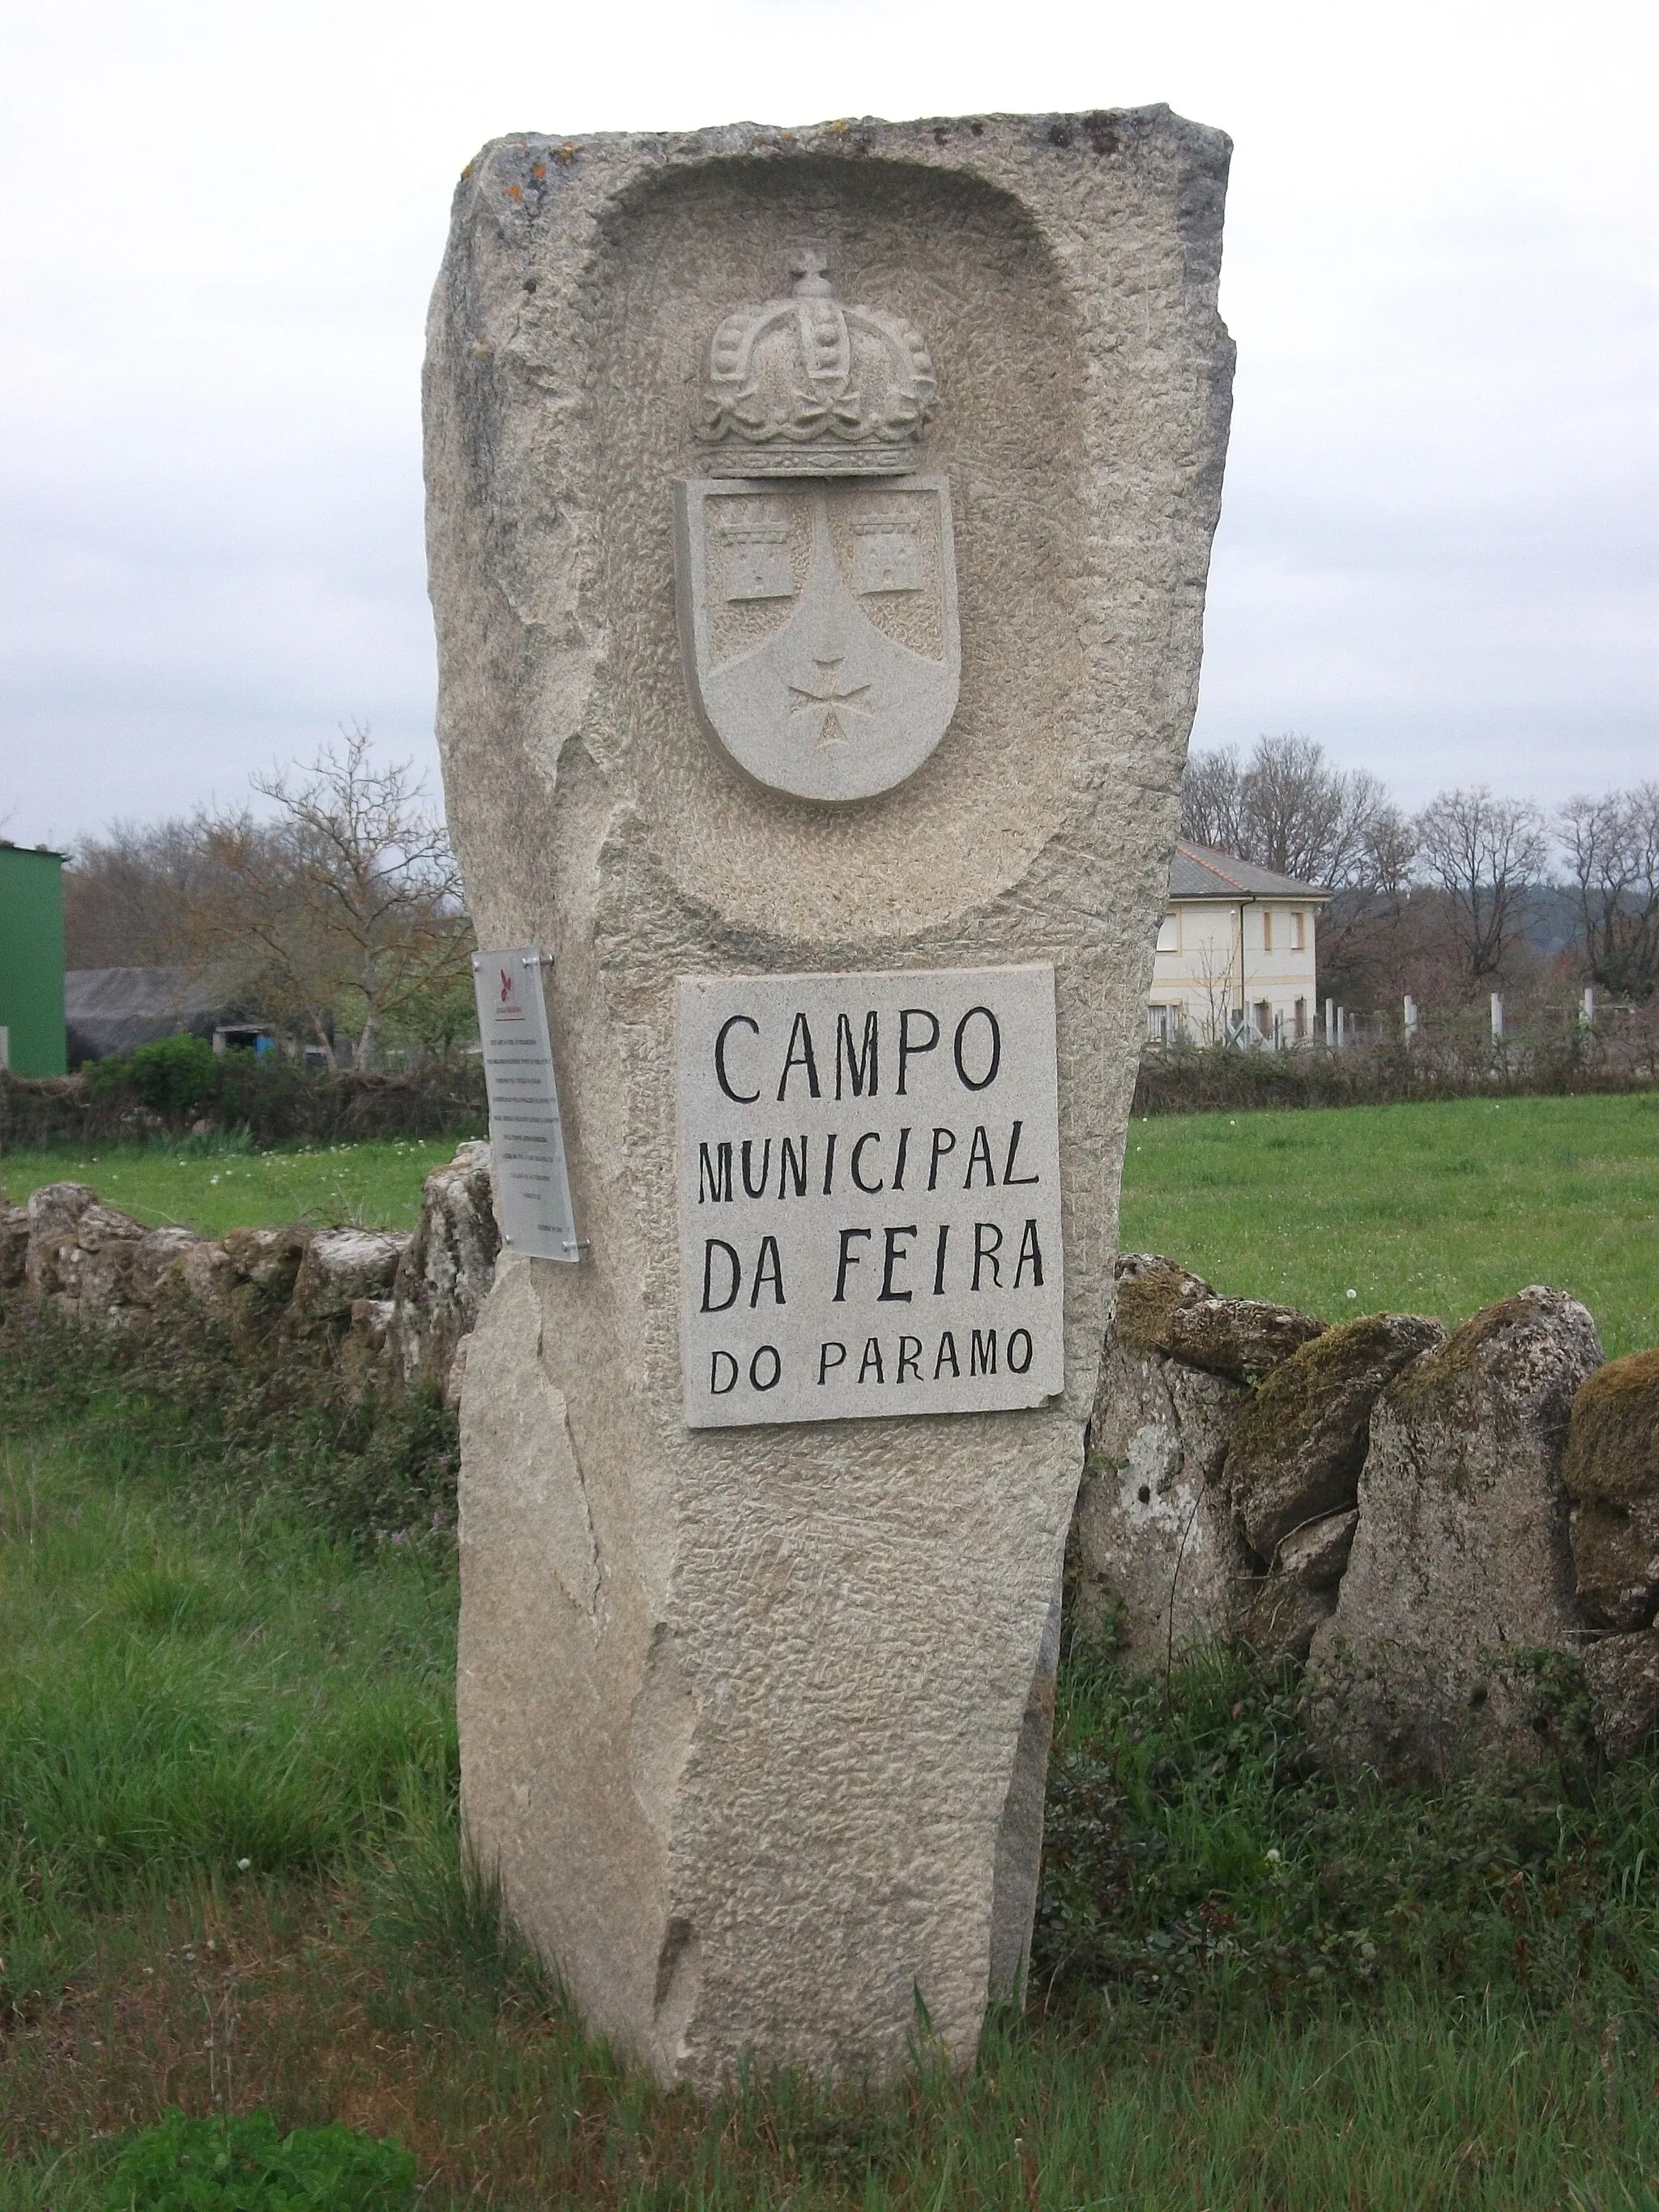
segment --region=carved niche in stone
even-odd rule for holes
[[[955,713],[960,679],[960,646],[949,483],[944,477],[915,473],[914,443],[930,412],[936,384],[924,341],[897,316],[838,301],[818,254],[798,257],[794,295],[734,312],[720,323],[709,344],[698,435],[713,446],[712,476],[676,486],[678,605],[688,686],[701,722],[718,749],[757,783],[804,799],[842,803],[872,798],[906,780],[935,749]]]

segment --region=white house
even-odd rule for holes
[[[1158,1044],[1237,1042],[1279,1047],[1312,1036],[1316,1025],[1316,915],[1332,893],[1183,839],[1177,842],[1171,863],[1168,907],[1159,927],[1147,1013],[1148,1040]]]

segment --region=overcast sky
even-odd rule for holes
[[[1212,580],[1198,744],[1298,729],[1419,804],[1445,783],[1485,781],[1546,800],[1659,773],[1654,592],[1656,330],[1653,10],[1636,4],[1067,4],[1067,0],[725,0],[501,11],[371,0],[9,2],[0,7],[0,283],[3,283],[0,829],[20,842],[58,841],[246,793],[249,771],[310,750],[351,720],[435,772],[433,647],[423,581],[417,383],[423,317],[458,172],[484,139],[518,129],[558,131],[1167,103],[1234,137],[1222,305],[1240,349],[1232,445]]]

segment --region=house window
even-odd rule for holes
[[[1291,949],[1295,951],[1305,951],[1305,916],[1303,912],[1294,911],[1290,915],[1291,933]]]
[[[1156,950],[1160,952],[1175,952],[1180,949],[1179,920],[1176,912],[1171,911],[1165,914],[1159,925],[1156,943]]]
[[[1150,1042],[1161,1046],[1168,1045],[1170,1036],[1170,1008],[1164,1005],[1150,1005],[1147,1010],[1147,1035]]]
[[[1301,1040],[1306,1037],[1308,1031],[1307,1001],[1305,998],[1297,998],[1294,1004],[1294,1034],[1297,1039]],[[1300,918],[1293,916],[1293,921]]]
[[[1273,921],[1272,908],[1263,908],[1261,912],[1262,933],[1262,950],[1270,954],[1273,950]]]
[[[1257,1035],[1264,1042],[1267,1041],[1273,1035],[1272,1009],[1270,1002],[1263,1000],[1256,1002],[1255,1008],[1255,1018]]]

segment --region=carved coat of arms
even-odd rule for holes
[[[757,782],[802,799],[845,803],[877,796],[914,774],[942,738],[957,706],[961,659],[948,481],[915,471],[914,441],[929,414],[935,383],[926,349],[916,331],[882,310],[841,304],[817,255],[800,257],[793,295],[727,315],[709,343],[700,434],[710,443],[712,475],[676,487],[678,602],[687,680],[700,720],[719,749]]]

